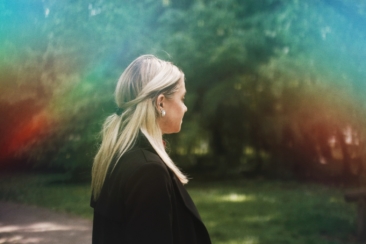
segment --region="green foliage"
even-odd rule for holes
[[[303,174],[312,173],[315,169],[312,165],[319,164],[319,149],[323,153],[329,149],[328,140],[339,130],[343,130],[348,126],[355,128],[364,120],[364,111],[360,106],[360,101],[356,98],[359,88],[364,86],[365,70],[355,53],[364,49],[364,36],[359,30],[359,26],[338,10],[339,5],[325,2],[272,1],[248,2],[241,4],[235,1],[214,1],[209,3],[196,2],[187,10],[172,9],[166,13],[167,18],[173,15],[177,17],[168,31],[175,33],[165,45],[173,56],[186,72],[188,91],[192,89],[198,94],[191,103],[195,121],[199,121],[208,138],[213,164],[216,164],[220,172],[236,168],[237,172],[254,158],[257,163],[256,170],[262,170],[264,161],[270,159],[269,171],[287,170]],[[363,133],[362,129],[356,132],[360,137]]]
[[[23,141],[14,153],[32,159],[35,164],[74,170],[88,171],[99,141],[98,132],[105,117],[114,111],[113,90],[118,77],[127,64],[140,54],[151,53],[174,62],[185,72],[186,78],[188,111],[180,134],[167,137],[171,143],[171,154],[182,167],[201,170],[207,168],[223,173],[249,171],[275,171],[300,174],[311,173],[319,166],[319,158],[324,157],[328,162],[340,160],[330,156],[329,139],[350,127],[360,143],[343,147],[343,154],[353,159],[365,157],[362,153],[354,153],[352,148],[363,149],[365,138],[364,122],[366,113],[362,91],[365,87],[366,69],[363,61],[365,54],[365,5],[347,1],[250,0],[245,2],[234,0],[200,1],[196,0],[174,1],[73,1],[37,0],[32,3],[4,1],[0,3],[0,35],[0,74],[1,102],[4,115],[12,120],[0,122],[4,136],[0,144],[4,148],[10,138],[26,124],[15,111],[26,111],[31,121],[45,113],[47,124],[30,139]],[[338,143],[345,140],[345,135],[338,136]]]

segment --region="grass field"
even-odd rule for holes
[[[286,244],[330,244],[357,243],[355,239],[355,206],[345,203],[343,199],[343,191],[339,189],[315,184],[303,184],[291,181],[272,181],[256,179],[257,180],[239,180],[207,182],[192,182],[187,187],[200,212],[201,216],[209,231],[214,244]],[[12,201],[41,206],[63,212],[70,213],[92,219],[92,211],[89,206],[90,190],[88,184],[68,184],[62,175],[8,174],[0,174],[0,200]]]

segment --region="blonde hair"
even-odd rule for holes
[[[164,146],[162,138],[162,132],[157,122],[159,111],[157,110],[156,101],[158,95],[163,94],[168,99],[177,91],[180,80],[184,79],[184,73],[171,63],[159,59],[152,55],[143,55],[134,60],[126,69],[122,74],[118,81],[115,92],[115,99],[117,106],[124,110],[121,115],[114,114],[110,116],[105,120],[102,131],[102,142],[98,151],[94,159],[92,170],[92,193],[95,200],[99,197],[103,185],[109,168],[112,162],[117,163],[119,158],[134,145],[140,131],[147,139],[160,157],[164,162],[184,184],[188,182],[187,178],[174,163],[166,152]]]

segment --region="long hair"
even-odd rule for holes
[[[156,104],[157,97],[162,93],[168,100],[177,91],[180,80],[184,79],[184,73],[171,63],[159,59],[152,55],[143,55],[134,60],[126,69],[122,74],[118,81],[115,92],[115,100],[118,107],[123,111],[121,115],[114,114],[107,117],[104,123],[102,131],[102,142],[98,151],[94,159],[92,170],[92,193],[95,200],[99,197],[103,185],[106,178],[109,167],[116,167],[112,163],[116,164],[121,156],[133,146],[140,132],[145,136],[157,153],[168,167],[173,171],[183,184],[188,182],[187,178],[174,163],[166,152],[163,143],[162,136],[162,132],[157,122],[159,114]]]

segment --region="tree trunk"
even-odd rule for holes
[[[351,159],[346,145],[344,136],[340,129],[338,129],[337,132],[337,138],[340,144],[341,149],[343,157],[343,163],[342,170],[341,174],[342,178],[344,184],[349,184],[352,177],[351,168],[351,164],[350,166],[351,160]]]

